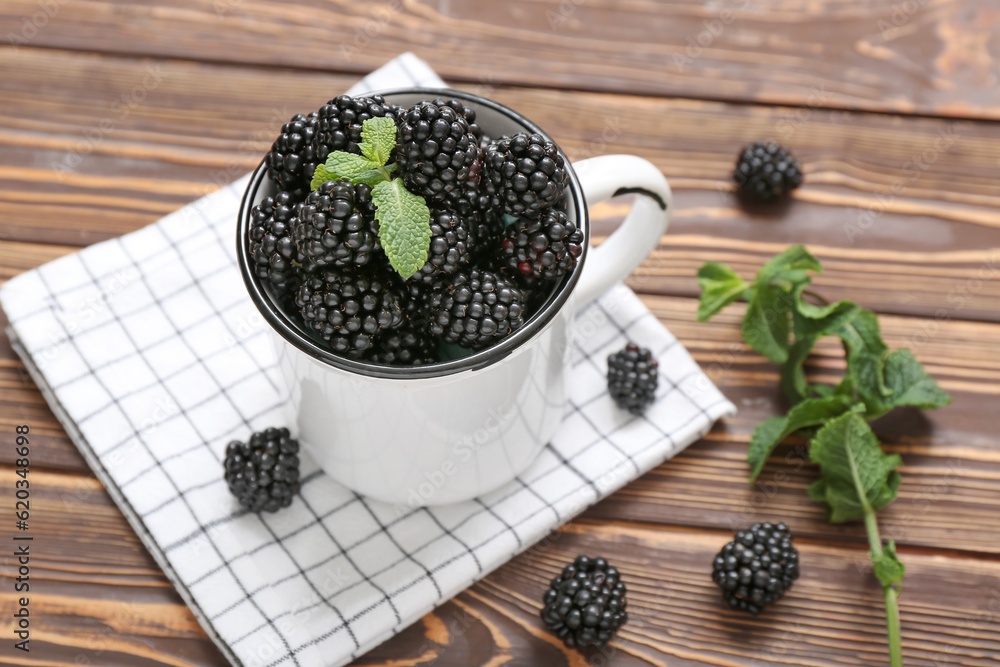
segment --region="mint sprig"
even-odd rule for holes
[[[898,602],[905,567],[898,557],[894,541],[882,545],[875,513],[895,499],[900,481],[900,456],[884,454],[868,423],[896,407],[907,406],[929,409],[945,406],[953,400],[937,384],[908,349],[890,350],[882,338],[877,315],[848,300],[829,303],[807,289],[811,282],[810,272],[822,273],[822,265],[802,246],[792,246],[762,266],[754,281],[747,282],[727,266],[709,261],[699,269],[698,280],[702,291],[698,311],[698,321],[706,321],[726,306],[743,298],[748,304],[741,328],[744,340],[756,351],[781,366],[781,386],[792,405],[787,415],[770,418],[756,428],[747,451],[751,482],[757,479],[775,447],[794,432],[810,438],[810,457],[820,466],[820,479],[809,488],[809,497],[825,504],[829,522],[864,520],[869,538],[873,571],[884,588],[891,663],[893,667],[902,666]],[[846,372],[838,385],[810,384],[803,367],[817,342],[827,335],[839,338],[846,353]]]
[[[810,458],[820,466],[820,478],[808,488],[809,497],[825,505],[829,522],[838,523],[860,519],[865,521],[871,549],[869,553],[875,575],[883,586],[886,610],[890,663],[894,667],[902,665],[901,637],[898,602],[905,566],[897,557],[895,543],[891,539],[883,548],[875,513],[896,498],[901,478],[897,468],[902,462],[899,454],[888,455],[883,452],[876,437],[865,420],[857,414],[848,414],[833,420],[818,433],[811,443]]]
[[[310,187],[315,191],[327,181],[340,180],[372,187],[372,198],[376,208],[375,216],[379,223],[379,239],[393,267],[406,281],[426,263],[430,245],[430,213],[424,198],[408,191],[400,180],[391,178],[397,165],[387,163],[396,144],[396,125],[392,118],[378,117],[365,120],[362,125],[362,141],[359,146],[361,154],[338,151],[330,153],[323,164],[317,166]]]

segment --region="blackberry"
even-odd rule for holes
[[[432,364],[438,360],[437,343],[429,333],[412,322],[408,321],[397,329],[386,331],[377,336],[372,353],[366,357],[367,361],[383,365],[410,366],[420,366]]]
[[[360,154],[361,135],[364,121],[376,117],[389,117],[397,121],[398,108],[386,102],[382,96],[374,95],[367,97],[352,97],[348,95],[341,95],[331,100],[317,112],[316,128],[313,140],[314,152],[318,162],[324,163],[331,152],[342,151]]]
[[[483,349],[520,328],[523,324],[525,311],[525,296],[521,289],[511,280],[499,273],[487,270],[470,269],[436,281],[426,296],[426,309],[431,333],[442,337],[445,342],[473,349]]]
[[[297,209],[295,218],[292,222],[292,235],[303,258],[306,270],[310,272],[330,266],[351,268],[370,264],[374,257],[384,258],[378,236],[378,223],[375,217],[375,207],[371,197],[371,188],[363,184],[354,185],[345,181],[327,181],[317,190],[309,194]]]
[[[502,243],[504,236],[505,223],[502,217],[492,212],[484,212],[475,216],[476,222],[473,233],[473,261],[475,265],[490,266],[494,265],[501,253]]]
[[[443,206],[466,218],[469,223],[471,234],[471,248],[474,261],[480,261],[485,265],[492,264],[499,255],[504,228],[501,205],[494,185],[485,178],[477,185],[468,183],[461,189],[449,193]]]
[[[355,271],[337,272],[333,270],[321,271],[306,278],[296,294],[295,303],[307,327],[327,341],[331,350],[343,356],[362,358],[374,349],[376,336],[385,330],[399,327],[404,321],[404,304],[405,294],[401,285],[390,276],[384,277],[374,271],[360,269]]]
[[[268,281],[277,290],[282,292],[295,290],[300,282],[300,272],[297,264],[301,264],[303,260],[291,236],[291,227],[296,203],[294,195],[288,192],[280,192],[272,197],[267,197],[252,209],[250,228],[251,253],[258,277]]]
[[[453,274],[470,263],[471,232],[469,223],[463,218],[453,212],[441,210],[432,210],[430,223],[431,237],[427,263],[415,274],[413,278],[429,284],[440,276]]]
[[[607,377],[609,393],[618,406],[636,415],[641,414],[654,400],[658,382],[658,361],[653,358],[650,351],[630,342],[624,349],[609,356]]]
[[[462,215],[478,215],[490,212],[502,213],[501,203],[494,184],[483,177],[478,183],[467,181],[460,187],[447,194],[444,199],[446,207]]]
[[[505,213],[516,216],[539,217],[544,208],[554,205],[562,198],[568,179],[565,162],[556,145],[537,134],[529,134],[521,132],[509,137],[503,137],[492,143],[487,150],[485,160],[485,178],[491,180],[503,204]]]
[[[283,126],[280,134],[273,144],[265,159],[268,176],[284,189],[308,191],[313,174],[318,163],[325,160],[325,155],[321,160],[317,155],[313,145],[317,121],[317,112],[308,115],[298,114]]]
[[[461,191],[465,183],[478,184],[482,167],[482,151],[468,121],[451,107],[422,102],[408,109],[403,115],[399,125],[395,155],[400,174],[407,188],[412,192],[434,201],[444,201],[450,193]]]
[[[290,505],[294,497],[300,491],[299,446],[297,440],[291,438],[287,428],[269,428],[251,435],[249,442],[231,441],[227,447],[224,462],[224,476],[230,491],[236,496],[240,505],[252,512],[274,512]]]
[[[571,648],[606,645],[612,637],[628,620],[626,586],[620,579],[620,573],[603,558],[590,558],[582,554],[571,564],[566,566],[560,575],[553,579],[543,598],[542,620],[555,635]]]
[[[475,110],[465,105],[461,100],[454,99],[435,98],[432,103],[440,107],[448,106],[459,114],[463,118],[469,123],[470,130],[475,137],[477,142],[482,146],[483,133],[481,127],[476,122],[476,114]]]
[[[574,269],[583,250],[584,233],[561,211],[549,209],[538,219],[524,218],[506,228],[506,235],[502,245],[502,260],[511,271],[518,272],[527,278],[538,279],[562,276]]]
[[[734,608],[757,614],[769,604],[782,598],[799,576],[798,553],[792,544],[792,535],[784,523],[775,524],[765,522],[753,524],[748,530],[735,532],[734,540],[725,545],[713,561],[713,580],[722,589],[724,599]]]
[[[755,142],[744,147],[737,161],[733,177],[740,191],[765,201],[785,194],[801,185],[803,176],[798,163],[788,151],[775,142]]]

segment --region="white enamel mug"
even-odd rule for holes
[[[238,253],[241,271],[252,299],[271,328],[281,371],[289,392],[288,425],[317,463],[335,480],[358,493],[401,506],[415,507],[457,502],[477,497],[508,483],[528,467],[557,430],[565,412],[574,313],[628,275],[652,252],[667,227],[672,198],[668,182],[655,166],[640,157],[613,154],[581,161],[569,167],[568,214],[591,239],[587,207],[623,193],[639,194],[626,220],[600,247],[585,249],[575,270],[569,273],[524,326],[495,346],[460,359],[415,368],[379,366],[337,357],[276,306],[273,297],[253,272],[248,240],[251,207],[275,190],[262,165],[254,173],[242,203],[238,228]],[[517,112],[484,98],[457,91],[408,89],[381,92],[388,101],[406,107],[422,100],[440,97],[458,98],[477,112],[477,122],[489,137],[525,131],[548,135]]]

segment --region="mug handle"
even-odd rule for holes
[[[672,192],[666,179],[656,166],[644,159],[634,155],[608,155],[583,160],[572,165],[581,184],[587,206],[591,206],[620,194],[641,194],[622,223],[600,246],[589,248],[583,272],[576,288],[577,307],[585,306],[632,273],[658,245],[660,239],[667,229],[672,205]]]

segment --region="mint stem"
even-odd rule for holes
[[[811,297],[821,305],[825,306],[831,304],[826,298],[819,294],[811,290],[803,290],[801,294]]]
[[[892,586],[883,586],[885,599],[886,619],[891,667],[903,667],[901,644],[901,624],[898,603],[898,591]],[[880,557],[883,552],[882,543],[875,513],[866,507],[865,524],[873,557]]]

